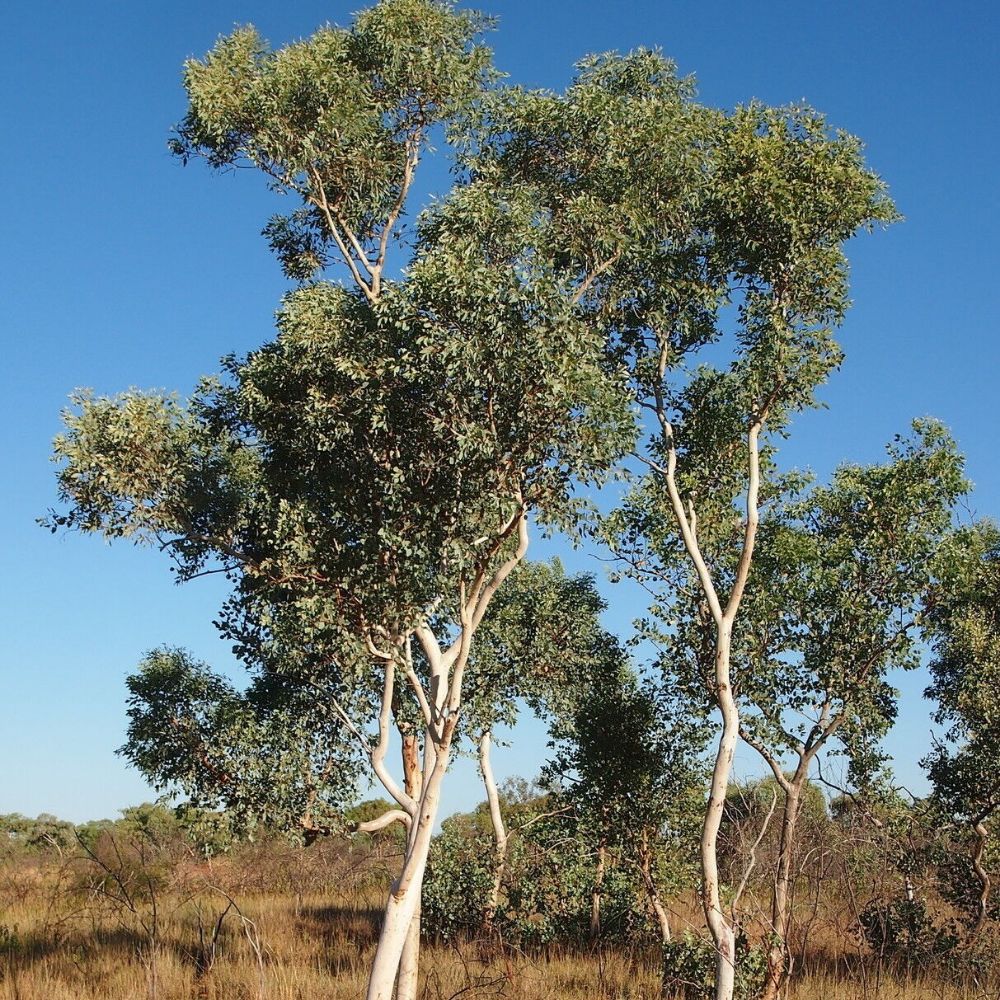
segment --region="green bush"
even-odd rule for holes
[[[953,953],[959,944],[960,938],[952,921],[935,924],[922,901],[902,899],[887,903],[877,900],[870,903],[860,915],[859,924],[865,940],[876,954],[903,964],[907,967],[925,967]]]
[[[532,825],[531,830],[511,835],[493,929],[507,941],[521,945],[541,945],[556,941],[580,941],[589,936],[591,903],[597,865],[595,848],[573,835],[573,820],[560,818]],[[426,933],[446,939],[481,934],[494,875],[494,844],[487,824],[474,814],[446,821],[432,845],[423,892],[423,917]],[[615,865],[613,857],[608,863],[602,886],[601,937],[633,939],[648,930],[648,918],[643,895],[633,869]]]
[[[492,879],[492,860],[494,855],[491,841],[484,835],[470,835],[446,821],[440,834],[432,842],[423,889],[422,918],[425,932],[432,936],[450,940],[456,937],[478,932],[482,927]]]
[[[663,996],[669,1000],[710,1000],[714,995],[716,953],[712,941],[686,932],[681,937],[675,938],[663,946]],[[766,978],[767,960],[763,949],[751,946],[745,935],[739,933],[736,944],[736,983],[735,995],[738,1000],[752,1000],[760,994]]]

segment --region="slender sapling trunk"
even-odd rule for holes
[[[500,891],[505,870],[508,840],[508,836],[503,819],[499,796],[491,764],[490,754],[492,737],[490,732],[486,731],[479,738],[479,765],[486,792],[494,838],[494,865],[493,878],[484,915],[484,923],[487,930],[492,929],[499,903]]]

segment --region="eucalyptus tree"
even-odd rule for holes
[[[174,149],[216,167],[251,166],[298,205],[264,230],[290,278],[303,283],[282,305],[277,339],[203,384],[190,402],[139,393],[111,400],[81,398],[58,445],[61,491],[70,508],[55,523],[165,545],[184,578],[222,568],[235,584],[219,622],[245,658],[308,677],[333,672],[352,692],[379,678],[369,760],[409,823],[407,857],[389,900],[368,997],[387,997],[419,892],[430,834],[459,716],[472,641],[492,599],[527,551],[529,518],[564,525],[577,519],[572,487],[607,471],[633,442],[634,421],[621,381],[630,373],[633,396],[652,413],[646,493],[672,517],[673,533],[698,569],[719,656],[714,692],[726,718],[703,837],[705,909],[719,952],[719,996],[731,995],[733,937],[720,906],[715,841],[737,724],[728,679],[732,625],[747,581],[756,531],[762,437],[781,432],[840,358],[831,330],[846,305],[842,242],[859,227],[893,215],[879,180],[863,167],[858,144],[808,111],[749,106],[729,115],[702,107],[668,61],[652,51],[588,58],[565,95],[495,88],[488,50],[474,42],[484,20],[431,0],[383,0],[347,29],[325,28],[308,40],[271,52],[252,29],[240,29],[184,70],[190,105]],[[443,129],[461,152],[457,186],[408,229],[403,225],[413,178],[430,137]],[[424,755],[419,793],[401,787],[384,764],[392,712],[403,688],[420,713]],[[738,307],[732,363],[684,377],[681,366],[721,336],[729,302]],[[745,525],[727,558],[709,568],[699,549],[706,531],[727,532],[742,490],[747,492]],[[390,250],[404,230],[411,249],[402,277],[391,280]],[[344,284],[316,280],[338,267]]]
[[[726,114],[697,104],[690,80],[678,78],[672,64],[655,52],[639,51],[625,57],[599,56],[582,62],[577,79],[564,95],[508,90],[491,102],[484,127],[468,157],[476,176],[531,187],[547,206],[565,270],[579,276],[580,308],[606,336],[609,362],[627,366],[637,401],[648,417],[646,445],[636,455],[646,470],[607,531],[625,564],[669,602],[675,587],[693,569],[701,597],[704,639],[713,649],[712,693],[723,719],[701,844],[704,907],[718,954],[717,997],[732,997],[735,936],[721,904],[716,840],[740,724],[730,676],[732,637],[752,567],[761,506],[776,490],[772,451],[796,413],[815,404],[815,392],[842,360],[834,332],[847,308],[847,266],[842,244],[856,232],[896,218],[881,180],[864,166],[860,142],[845,133],[831,131],[821,116],[807,108],[769,108],[755,103]]]
[[[221,570],[233,586],[217,621],[243,659],[326,692],[342,688],[359,699],[334,708],[362,745],[409,831],[402,869],[390,892],[368,990],[369,1000],[390,997],[419,899],[427,852],[463,703],[463,684],[474,638],[492,600],[528,550],[530,520],[571,524],[579,513],[572,489],[608,471],[633,439],[634,421],[619,377],[602,362],[601,336],[576,310],[582,288],[538,247],[551,245],[535,197],[473,181],[459,185],[406,232],[411,248],[402,277],[391,279],[390,250],[399,235],[414,174],[433,131],[448,126],[458,142],[493,76],[488,51],[474,42],[484,20],[430,0],[383,0],[344,29],[331,27],[275,52],[250,28],[239,29],[184,69],[190,108],[173,142],[176,153],[220,168],[251,166],[299,204],[289,216],[272,218],[265,231],[289,276],[302,283],[281,305],[276,339],[245,358],[228,358],[221,378],[204,380],[191,400],[135,391],[111,399],[79,395],[56,445],[63,510],[50,523],[165,548],[182,580]],[[408,791],[386,765],[393,709],[405,698],[420,718],[421,780]],[[400,971],[399,996],[413,995],[413,969]],[[357,709],[371,698],[377,710],[359,723]],[[317,280],[337,267],[344,280]]]
[[[598,667],[576,697],[570,712],[551,726],[553,754],[543,770],[544,781],[572,806],[580,836],[595,846],[596,861],[591,910],[591,937],[600,935],[603,880],[610,857],[637,871],[663,943],[671,941],[671,927],[665,899],[686,889],[694,879],[693,858],[700,816],[704,808],[703,782],[705,775],[703,753],[708,734],[704,713],[677,699],[674,694],[639,678],[621,645],[609,637]]]
[[[550,563],[522,563],[496,598],[480,627],[476,647],[468,665],[466,702],[461,728],[477,752],[494,839],[494,860],[492,882],[485,910],[485,924],[491,926],[499,904],[510,834],[505,823],[503,806],[492,767],[492,747],[497,726],[513,726],[523,705],[538,717],[555,722],[566,719],[607,656],[607,650],[616,640],[601,626],[600,617],[606,606],[589,574],[567,575],[558,559]]]
[[[786,433],[793,414],[814,404],[814,392],[840,362],[841,353],[832,333],[846,306],[845,262],[840,244],[858,228],[892,216],[878,180],[861,166],[858,143],[843,136],[830,137],[819,117],[750,108],[736,114],[725,129],[719,159],[713,221],[718,236],[707,260],[735,278],[732,295],[740,297],[732,361],[723,365],[702,364],[679,385],[668,373],[688,326],[686,320],[656,333],[652,372],[645,356],[635,365],[640,394],[656,421],[645,458],[649,471],[611,526],[616,549],[643,578],[654,574],[669,587],[691,571],[699,593],[698,648],[711,647],[713,668],[708,685],[723,719],[701,843],[705,912],[718,952],[716,995],[722,1000],[733,995],[735,938],[721,902],[717,841],[740,723],[731,669],[733,637],[754,560],[761,506],[780,489],[772,460],[772,442]],[[735,512],[742,496],[743,518]]]
[[[793,892],[792,865],[798,849],[798,820],[811,769],[821,754],[844,754],[856,785],[864,784],[878,759],[877,746],[896,718],[896,694],[887,676],[894,669],[912,669],[920,663],[919,630],[923,605],[934,581],[940,549],[948,534],[955,505],[966,489],[962,460],[944,429],[932,421],[919,421],[912,439],[897,439],[888,447],[889,461],[880,465],[839,467],[828,484],[774,498],[761,522],[755,559],[755,585],[748,593],[733,638],[733,697],[740,713],[740,736],[762,756],[780,792],[780,830],[771,897],[771,941],[765,999],[776,998],[789,971],[789,938]],[[664,659],[679,684],[710,689],[714,666],[710,650],[702,643],[703,615],[696,580],[687,584],[688,603],[674,602],[663,636]]]
[[[932,802],[953,822],[968,826],[973,833],[972,864],[979,886],[973,934],[979,933],[989,914],[992,883],[988,858],[991,846],[989,824],[1000,811],[1000,653],[1000,529],[989,521],[956,531],[942,551],[941,579],[927,601],[927,634],[933,649],[931,664],[932,683],[924,694],[937,702],[936,721],[947,727],[944,737],[922,762],[932,783]]]

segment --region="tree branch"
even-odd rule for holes
[[[401,810],[390,810],[375,819],[351,824],[351,833],[372,833],[380,831],[395,822],[399,822],[409,830],[412,820],[410,814]]]
[[[730,623],[734,620],[743,596],[751,565],[759,522],[759,493],[760,479],[759,456],[759,434],[766,414],[762,414],[751,423],[747,437],[749,481],[747,490],[746,511],[746,521],[743,546],[733,585],[727,604],[724,617]]]
[[[389,739],[389,720],[394,689],[395,665],[392,659],[384,660],[385,678],[378,720],[379,730],[379,739],[370,756],[373,769],[386,790],[411,816],[416,814],[417,804],[398,784],[389,772],[385,764],[385,760]]]

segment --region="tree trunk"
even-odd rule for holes
[[[420,902],[418,901],[402,951],[396,985],[396,1000],[416,1000],[418,987],[420,944]],[[402,755],[405,791],[415,800],[419,800],[422,786],[422,773],[419,743],[412,729],[401,730],[402,742]]]
[[[804,776],[797,773],[790,786],[784,789],[784,803],[782,824],[779,844],[778,867],[772,898],[772,928],[774,937],[768,956],[767,982],[762,1000],[776,1000],[788,972],[788,938],[790,922],[791,888],[791,868],[795,842],[795,832],[799,814],[801,789]]]
[[[739,711],[731,686],[730,666],[732,630],[749,577],[759,523],[760,454],[758,441],[771,404],[766,404],[753,415],[747,434],[748,477],[743,545],[729,597],[724,609],[697,539],[697,518],[693,502],[689,500],[687,510],[676,481],[677,454],[673,428],[667,416],[662,393],[657,391],[657,412],[668,453],[664,475],[674,513],[686,550],[699,579],[700,586],[716,629],[713,693],[723,717],[723,728],[715,761],[700,847],[703,881],[703,907],[717,953],[716,1000],[733,1000],[735,974],[735,935],[721,907],[717,841],[735,749],[739,736]],[[666,345],[661,344],[659,375],[663,378],[668,354]]]
[[[396,990],[396,1000],[416,1000],[418,988],[421,925],[420,924],[420,901],[418,900],[416,911],[411,919],[408,933],[401,954]]]
[[[658,891],[652,872],[652,856],[649,844],[648,830],[644,828],[641,833],[640,846],[640,870],[650,903],[659,927],[662,944],[668,944],[671,939],[671,933],[668,915]]]
[[[726,922],[720,930],[720,935],[716,942],[717,957],[716,962],[716,973],[715,996],[716,1000],[733,1000],[735,989],[735,935],[732,927]]]
[[[602,890],[606,866],[606,844],[603,838],[598,847],[598,860],[592,897],[590,924],[590,938],[595,941],[601,934],[601,910]]]
[[[484,915],[484,923],[487,930],[492,929],[499,902],[500,891],[505,868],[508,838],[503,820],[498,791],[490,762],[491,734],[488,730],[479,739],[479,759],[480,769],[486,791],[494,837],[494,868],[493,879]]]
[[[367,1000],[392,1000],[397,974],[400,970],[403,951],[410,932],[412,922],[417,913],[426,858],[414,853],[404,863],[404,873],[410,877],[404,889],[395,885],[387,903],[382,927],[373,963],[366,995]]]
[[[982,861],[985,850],[988,834],[988,829],[983,821],[979,819],[972,825],[977,838],[972,857],[973,868],[980,882],[981,891],[978,903],[978,910],[977,919],[972,932],[973,939],[978,936],[987,918],[989,898],[991,889],[991,880],[989,874],[983,866]]]
[[[414,817],[400,875],[394,882],[387,903],[382,927],[374,958],[365,1000],[391,1000],[404,949],[414,920],[418,919],[423,880],[434,826],[439,806],[441,785],[447,769],[448,748],[446,744],[437,750],[437,759],[422,789],[416,816]]]
[[[718,628],[716,650],[716,678],[715,693],[723,718],[723,727],[712,775],[709,800],[704,821],[700,847],[703,878],[703,905],[709,929],[716,949],[717,961],[715,1000],[733,1000],[735,976],[735,934],[722,908],[718,860],[718,834],[721,824],[735,748],[739,733],[738,709],[730,686],[730,662],[731,622],[725,621]]]

